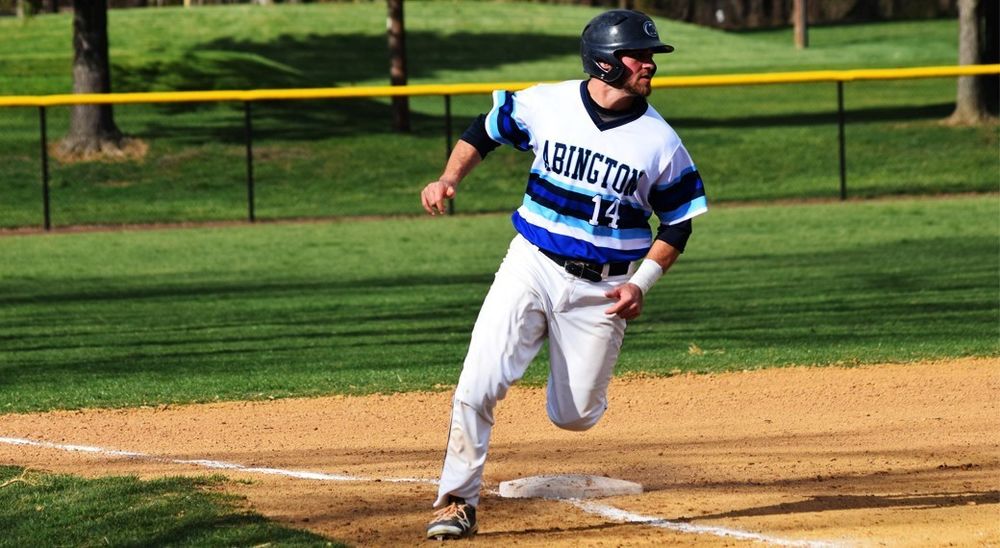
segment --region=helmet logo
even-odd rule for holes
[[[652,38],[658,38],[658,34],[654,24],[651,20],[647,20],[643,26],[643,30],[646,34]]]

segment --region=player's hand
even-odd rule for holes
[[[445,200],[454,197],[456,192],[456,184],[445,181],[439,180],[427,184],[421,193],[421,199],[423,207],[430,215],[445,214],[446,210]]]
[[[606,297],[617,300],[614,305],[605,310],[605,314],[612,315],[616,315],[625,320],[631,320],[636,318],[641,314],[644,296],[640,288],[636,285],[632,283],[625,283],[610,290],[605,293]]]

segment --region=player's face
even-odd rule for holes
[[[637,50],[635,51],[627,51],[620,54],[620,59],[626,68],[625,78],[622,86],[624,90],[636,96],[649,96],[651,92],[651,80],[656,71],[657,67],[653,59],[653,52],[649,50]]]

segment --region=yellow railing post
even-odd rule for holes
[[[47,144],[47,131],[46,108],[43,106],[39,106],[40,144],[41,168],[43,203],[43,226],[46,231],[51,230],[50,195]]]
[[[245,137],[246,159],[246,177],[247,191],[248,213],[248,221],[252,223],[256,221],[255,210],[255,185],[253,167],[253,151],[252,144],[253,138],[252,134],[251,105],[250,101],[244,101],[244,121]]]

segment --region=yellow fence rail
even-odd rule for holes
[[[238,90],[88,94],[61,94],[34,96],[0,96],[0,107],[45,107],[87,104],[124,104],[222,102],[230,101],[245,102],[276,100],[305,100],[361,98],[404,96],[444,96],[488,94],[497,89],[514,91],[530,87],[538,82],[496,82],[498,83],[431,85],[343,87],[333,88]],[[811,71],[745,74],[658,77],[652,80],[653,88],[673,88],[844,82],[970,76],[1000,74],[1000,64],[986,65],[942,66],[906,68]]]
[[[44,228],[51,230],[48,165],[46,109],[50,107],[95,104],[136,104],[222,102],[242,102],[244,106],[248,217],[249,222],[255,222],[253,156],[252,103],[260,101],[347,99],[406,96],[442,96],[445,104],[445,154],[450,155],[452,139],[451,96],[488,94],[497,89],[516,91],[533,85],[538,82],[497,82],[481,84],[382,86],[299,89],[283,89],[87,94],[59,94],[35,96],[0,96],[0,107],[35,107],[39,109]],[[847,198],[843,87],[846,82],[994,75],[1000,74],[1000,64],[978,65],[812,71],[717,75],[659,77],[652,80],[653,88],[676,88],[820,83],[837,83],[840,174],[840,199]],[[453,203],[449,202],[449,212],[454,212]]]

